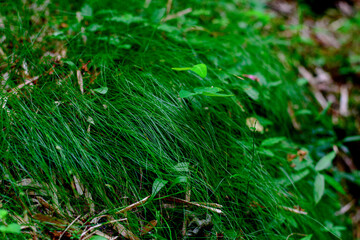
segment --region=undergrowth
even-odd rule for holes
[[[301,239],[339,239],[348,225],[346,217],[335,217],[333,213],[341,207],[335,190],[343,191],[341,186],[328,170],[335,155],[328,156],[324,166],[319,166],[316,160],[331,152],[336,139],[325,112],[319,113],[307,90],[301,87],[295,76],[279,59],[271,44],[258,35],[256,28],[262,22],[255,19],[256,24],[241,28],[241,22],[251,22],[248,10],[241,10],[241,6],[247,6],[247,2],[174,1],[167,12],[165,1],[137,1],[103,1],[72,2],[64,1],[26,3],[14,2],[1,3],[2,67],[0,168],[1,172],[1,194],[0,207],[8,210],[13,220],[23,226],[23,235],[5,234],[8,239],[36,236],[42,239],[51,238],[85,239],[93,234],[107,237],[120,235],[130,239],[148,238],[159,239]],[[315,134],[326,143],[320,146],[303,142]],[[207,75],[194,71],[175,71],[179,68],[191,68],[198,65],[207,70]],[[114,224],[108,221],[127,218]],[[138,201],[135,208],[125,208]]]

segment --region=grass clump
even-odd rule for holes
[[[3,35],[3,82],[1,117],[1,204],[12,212],[15,219],[25,226],[34,226],[27,233],[45,238],[49,236],[80,239],[94,235],[107,237],[121,235],[126,238],[187,239],[205,238],[246,239],[286,239],[294,235],[325,239],[340,235],[322,222],[322,218],[334,209],[328,202],[338,197],[332,190],[317,207],[312,197],[313,181],[294,182],[315,177],[314,162],[309,154],[289,139],[299,126],[293,123],[300,120],[305,133],[312,118],[303,114],[295,119],[288,109],[295,105],[299,111],[307,107],[312,115],[317,112],[291,79],[295,77],[282,66],[268,44],[264,43],[250,26],[246,32],[225,21],[242,15],[236,11],[237,2],[208,3],[194,0],[185,3],[175,2],[168,12],[161,1],[145,1],[150,4],[144,7],[142,2],[136,1],[130,4],[89,1],[85,3],[32,3],[44,7],[39,10],[29,3],[5,4],[1,11],[8,14],[4,20]],[[294,153],[299,166],[295,171],[287,161],[287,154]],[[324,196],[318,188],[317,203]],[[15,21],[17,15],[22,16],[20,23]],[[323,124],[320,120],[314,126]]]

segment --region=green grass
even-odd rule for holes
[[[211,225],[198,238],[216,239],[216,234],[223,234],[226,239],[285,239],[313,234],[314,239],[335,239],[336,232],[329,227],[323,228],[326,218],[332,224],[343,224],[343,219],[337,219],[332,215],[340,206],[336,193],[330,187],[318,206],[314,203],[313,192],[315,171],[297,185],[292,185],[288,177],[295,171],[286,160],[287,154],[296,152],[318,130],[326,136],[333,137],[331,128],[326,127],[318,112],[317,107],[311,104],[307,90],[297,86],[295,74],[281,62],[273,49],[274,43],[268,43],[261,38],[255,26],[242,29],[234,23],[224,24],[225,19],[251,22],[234,3],[194,1],[174,1],[170,14],[192,7],[191,13],[166,22],[159,21],[165,16],[164,2],[152,1],[147,9],[140,0],[125,4],[120,1],[91,1],[72,5],[66,1],[48,4],[43,11],[30,9],[28,3],[1,3],[4,28],[0,29],[5,38],[2,44],[2,73],[10,74],[0,98],[5,107],[0,108],[2,130],[0,136],[1,199],[0,206],[19,216],[40,213],[47,216],[54,216],[70,223],[79,215],[82,222],[75,223],[74,227],[80,234],[86,230],[86,224],[103,211],[117,218],[128,217],[125,227],[140,237],[139,228],[152,220],[158,220],[155,229],[142,238],[169,239],[180,239],[184,220],[190,222],[193,213],[202,220],[211,215]],[[201,207],[185,207],[177,202],[167,209],[168,196],[199,202],[222,204],[222,215]],[[180,99],[179,91],[191,91],[202,87],[220,87],[228,97],[219,97],[198,95]],[[46,239],[48,233],[60,228],[34,217],[27,224],[37,226],[36,234]],[[288,112],[289,101],[295,110],[308,109],[311,114],[298,116],[303,136],[298,136]],[[204,79],[192,72],[175,71],[171,68],[191,67],[199,63],[207,64],[208,74]],[[150,195],[154,196],[146,204],[123,215],[115,212]],[[246,122],[249,117],[255,117],[264,128],[263,133],[250,129]],[[33,86],[27,85],[15,94],[11,90],[28,78],[40,76]],[[59,210],[46,209],[38,200],[34,202],[34,192]],[[286,138],[268,146],[261,146],[262,140],[281,136]],[[322,150],[309,143],[321,156],[330,151],[332,140]],[[297,214],[284,208],[303,207],[308,215]],[[83,80],[83,94],[80,88],[76,71],[81,71]],[[24,179],[31,179],[40,185],[25,185],[19,182]],[[308,154],[306,167],[313,169],[312,157]],[[81,11],[83,18],[80,23],[76,18],[76,11]],[[258,83],[242,74],[258,76]],[[109,228],[103,228],[104,233],[117,235]],[[108,88],[103,95],[94,89]],[[22,65],[25,61],[28,66],[28,75]],[[71,230],[72,236],[77,239],[75,231]],[[88,70],[81,67],[88,62]],[[56,56],[45,56],[48,51]],[[76,187],[76,178],[81,183]],[[85,193],[76,189],[80,186]]]

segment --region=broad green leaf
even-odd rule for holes
[[[296,174],[292,174],[291,177],[291,178],[293,182],[294,183],[299,181],[308,175],[310,172],[309,170],[305,170],[301,172]]]
[[[87,4],[85,4],[81,9],[81,15],[85,17],[91,17],[93,14],[93,10],[91,6]]]
[[[189,162],[183,162],[179,163],[174,166],[174,170],[180,172],[188,172],[189,170]]]
[[[316,178],[315,176],[314,189],[314,196],[315,204],[317,204],[321,199],[324,193],[325,189],[325,184],[324,175],[320,174],[317,174]]]
[[[157,178],[154,182],[152,187],[152,191],[151,198],[155,197],[158,192],[166,185],[168,181],[161,179]]]
[[[192,93],[190,92],[185,90],[181,90],[179,93],[179,97],[182,98],[186,98],[191,96],[198,95],[197,93]]]
[[[187,183],[188,181],[188,177],[186,176],[178,176],[173,182],[169,188],[167,189],[170,189],[176,185],[176,184],[183,183]]]
[[[93,25],[92,23],[89,27],[88,26],[86,30],[90,31],[91,32],[95,32],[103,28],[103,26],[95,23]]]
[[[325,174],[324,173],[325,180],[328,184],[332,186],[335,190],[343,194],[346,194],[345,190],[343,188],[339,182],[338,182],[332,177]]]
[[[259,99],[259,92],[257,90],[250,86],[246,86],[248,87],[244,88],[244,92],[252,99],[255,101],[258,101]]]
[[[205,78],[207,75],[207,66],[204,64],[199,64],[194,66],[193,66],[190,70],[194,72],[202,78]]]
[[[309,235],[308,235],[300,239],[301,240],[311,240],[313,235],[311,234]]]
[[[8,212],[7,210],[0,209],[0,219],[3,219],[7,216]]]
[[[284,137],[273,137],[275,138],[270,138],[266,139],[263,141],[262,141],[261,145],[262,147],[267,146],[272,146],[277,144],[281,142],[286,140],[286,138]]]
[[[202,87],[200,88],[195,88],[194,91],[199,94],[207,96],[225,97],[233,96],[234,95],[224,94],[217,93],[224,90],[223,89],[216,87]]]
[[[280,79],[279,81],[267,83],[266,86],[270,88],[270,87],[274,87],[278,86],[282,84],[282,82]]]
[[[179,71],[188,71],[188,70],[192,71],[201,77],[204,78],[207,76],[207,66],[204,64],[199,64],[197,65],[196,65],[192,67],[176,68],[172,68],[172,70]]]
[[[0,232],[6,233],[10,233],[17,234],[21,233],[21,229],[20,225],[19,225],[15,223],[12,223],[7,226],[0,226]]]
[[[319,160],[316,165],[315,168],[316,171],[320,171],[325,169],[331,166],[332,161],[333,161],[336,156],[336,154],[333,150],[332,152],[326,155]]]
[[[274,157],[275,155],[273,152],[267,149],[263,148],[259,148],[258,151],[258,153],[269,157]],[[256,129],[255,130],[256,132]]]
[[[106,87],[100,87],[102,88],[93,89],[94,91],[99,93],[102,94],[106,94],[108,92],[108,88]]]
[[[185,183],[188,182],[188,177],[186,176],[178,176],[173,182],[173,184],[181,183]]]
[[[286,187],[299,181],[306,177],[310,172],[308,169],[305,170],[295,174],[292,174],[288,177],[290,177],[290,182],[288,178],[279,180],[279,184],[284,185]]]
[[[91,240],[107,240],[107,238],[100,236],[96,235],[98,236],[94,236],[89,239]]]

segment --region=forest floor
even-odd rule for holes
[[[156,1],[47,1],[0,2],[0,156],[0,238],[9,239],[200,239],[360,239],[360,94],[360,1],[340,1],[323,9],[289,0],[251,1]]]

